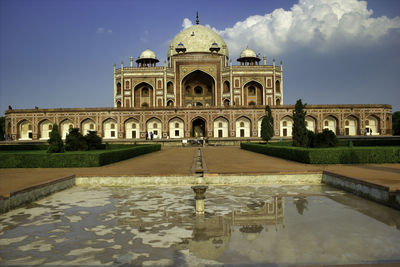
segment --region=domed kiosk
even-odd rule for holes
[[[156,65],[159,61],[156,57],[156,56],[154,52],[148,49],[146,49],[146,50],[142,52],[136,62],[138,65],[138,67],[155,67]]]
[[[242,64],[240,65],[259,65],[259,63],[260,59],[252,49],[247,48],[241,52],[240,56],[241,57],[236,60],[238,61]]]

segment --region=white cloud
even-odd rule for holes
[[[400,18],[372,17],[373,11],[367,9],[366,1],[352,0],[299,0],[298,4],[293,5],[290,10],[276,9],[270,14],[250,16],[246,20],[237,22],[234,26],[217,32],[223,37],[232,53],[236,55],[247,45],[255,51],[277,55],[303,47],[311,48],[323,53],[333,49],[353,45],[370,45],[379,41],[393,29],[400,29]],[[189,19],[185,18],[182,25],[185,29],[193,24]]]
[[[106,29],[102,27],[98,27],[96,31],[96,33],[101,34],[107,33],[108,34],[112,34],[112,30],[110,29],[106,30]]]
[[[187,18],[184,18],[182,25],[183,28],[185,29],[190,27],[194,25],[193,24],[191,20]]]
[[[98,34],[104,33],[104,28],[100,27],[98,27],[96,31],[96,33],[100,33]]]

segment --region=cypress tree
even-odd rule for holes
[[[50,133],[50,137],[48,141],[50,145],[47,151],[49,153],[63,153],[64,151],[64,145],[59,132],[58,126],[57,124],[53,124],[52,130]]]
[[[261,125],[261,136],[263,140],[267,142],[273,137],[274,133],[273,119],[271,110],[269,106],[267,104],[266,109],[266,115],[263,117]]]
[[[292,131],[293,141],[293,146],[302,147],[307,147],[308,143],[307,129],[305,125],[305,121],[306,111],[304,111],[306,104],[303,105],[301,99],[300,99],[296,101],[295,109],[293,112],[293,127]]]

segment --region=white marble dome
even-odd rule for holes
[[[177,48],[179,43],[182,43],[186,49],[186,53],[195,52],[205,52],[210,53],[210,50],[209,50],[213,43],[217,43],[220,48],[219,53],[229,57],[229,52],[225,42],[218,34],[211,29],[207,27],[200,25],[194,25],[190,27],[183,30],[174,37],[170,44],[168,51],[168,57],[178,54],[175,49]]]
[[[241,52],[240,57],[241,58],[250,58],[257,57],[256,53],[251,49],[250,50],[247,46],[247,48]]]
[[[147,49],[141,53],[139,57],[139,59],[156,59],[156,56],[154,52],[148,49]]]

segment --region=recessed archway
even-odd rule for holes
[[[200,106],[199,103],[203,106],[214,106],[214,101],[215,83],[213,77],[206,73],[200,70],[196,70],[185,77],[182,82],[183,106]]]
[[[70,129],[74,128],[73,122],[71,120],[67,119],[63,120],[60,124],[61,132],[62,139],[66,139],[66,137],[69,133]]]
[[[207,136],[206,135],[206,125],[205,120],[202,119],[202,118],[198,118],[194,120],[193,119],[192,126],[192,137],[198,138]]]
[[[25,120],[24,120],[18,123],[18,134],[19,140],[32,140],[32,125],[29,121]]]
[[[139,138],[140,134],[140,125],[138,121],[135,119],[131,118],[127,120],[126,120],[124,124],[125,126],[125,138],[128,139],[135,139]]]
[[[246,83],[243,88],[244,88],[245,104],[250,105],[262,105],[264,104],[263,97],[263,86],[259,83],[255,81],[251,81],[247,83]]]
[[[220,117],[214,120],[214,137],[223,138],[228,137],[229,135],[229,123],[227,119],[223,117]]]

